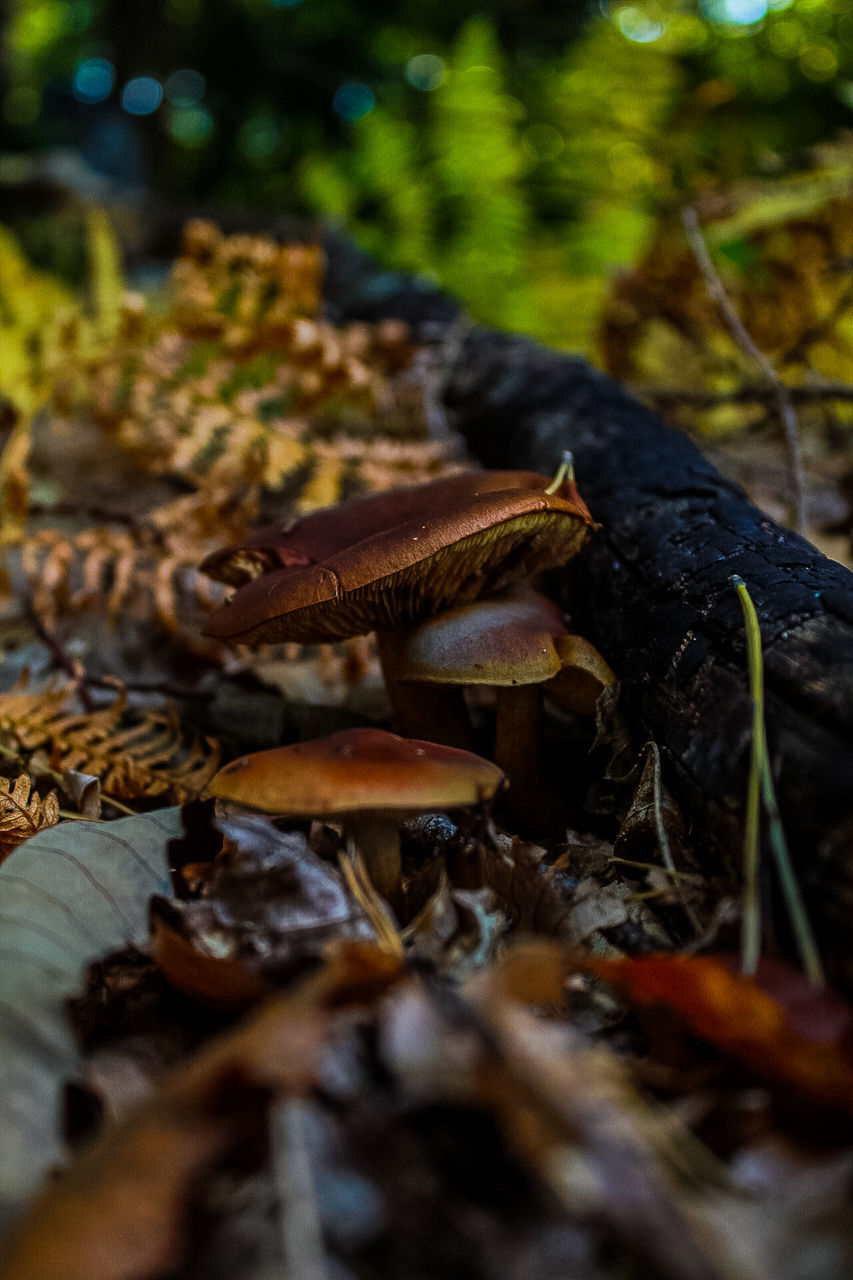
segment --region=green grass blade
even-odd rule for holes
[[[744,903],[741,945],[741,960],[743,971],[749,974],[756,972],[760,949],[759,867],[760,863],[759,800],[763,801],[768,819],[768,834],[798,952],[809,982],[815,986],[823,985],[824,977],[818,949],[792,864],[778,806],[768,750],[764,714],[764,682],[760,628],[755,608],[745,583],[737,574],[730,578],[737,591],[744,618],[751,697],[753,701],[753,728],[744,843]]]

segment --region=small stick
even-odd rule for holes
[[[662,388],[648,387],[635,384],[628,386],[634,395],[664,406],[671,404],[683,404],[699,408],[711,408],[726,404],[749,403],[764,403],[773,396],[773,390],[762,383],[745,383],[729,391],[713,391],[690,388]],[[796,404],[820,403],[830,401],[853,402],[853,384],[820,382],[804,386],[786,387],[789,397]]]
[[[199,698],[205,700],[210,700],[216,696],[215,690],[169,680],[151,679],[139,679],[121,678],[121,685],[129,692],[160,694],[170,698],[183,699]],[[86,674],[84,680],[86,687],[116,691],[115,678],[95,676]]]
[[[653,770],[652,775],[654,804],[653,809],[657,841],[667,873],[676,880],[675,887],[680,903],[696,934],[702,931],[701,924],[684,891],[684,887],[678,884],[677,879],[679,874],[674,862],[668,837],[662,815],[663,801],[661,790],[661,779],[660,752],[656,743],[651,742],[646,745],[653,759]]]
[[[765,354],[761,351],[745,328],[714,267],[694,207],[688,206],[682,210],[682,220],[688,241],[705,279],[708,292],[717,304],[742,352],[757,365],[774,396],[783,428],[789,456],[789,466],[794,498],[794,520],[796,532],[805,535],[807,528],[804,473],[799,433],[799,424],[790,392]]]
[[[25,607],[26,615],[38,637],[50,653],[55,665],[66,672],[71,677],[83,708],[88,713],[92,713],[95,708],[90,694],[86,686],[86,675],[82,663],[71,657],[61,640],[47,625],[39,614],[31,598],[26,601]]]
[[[110,805],[129,816],[139,816],[138,812],[114,797],[111,796],[104,792],[101,792],[101,798],[106,804]]]

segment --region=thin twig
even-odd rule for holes
[[[129,816],[139,816],[137,811],[122,802],[114,797],[102,791],[101,798],[103,802],[113,807]]]
[[[789,467],[794,500],[794,522],[797,533],[805,534],[807,529],[804,473],[797,415],[790,393],[767,356],[761,351],[745,328],[713,264],[694,207],[686,206],[682,211],[682,219],[688,241],[704,277],[709,294],[718,305],[738,345],[746,356],[756,364],[773,394],[783,428],[789,456]]]
[[[121,684],[126,691],[146,694],[157,694],[176,699],[197,699],[210,700],[216,696],[216,690],[170,680],[121,678]],[[86,674],[84,680],[86,687],[116,691],[115,678],[95,676]]]
[[[773,398],[773,391],[764,384],[747,383],[728,391],[714,391],[691,388],[657,388],[634,384],[629,388],[636,396],[653,401],[657,404],[683,404],[700,408],[710,408],[726,404],[749,403],[764,403]],[[785,388],[792,401],[797,404],[821,403],[829,401],[853,402],[853,384],[839,383],[819,383],[803,386],[794,386]]]
[[[75,690],[86,713],[91,714],[95,708],[90,694],[86,686],[86,674],[82,663],[70,655],[62,641],[47,625],[38,612],[32,599],[28,598],[25,603],[26,615],[36,634],[49,651],[55,665],[66,672],[71,678],[75,686]]]
[[[737,575],[732,575],[731,582],[738,593],[744,616],[747,642],[748,666],[753,715],[744,836],[743,875],[743,901],[741,935],[741,969],[744,974],[752,976],[756,973],[761,951],[760,846],[760,806],[761,732],[763,725],[763,669],[760,636],[757,620],[753,626],[754,608],[750,611],[751,602],[742,579]]]
[[[661,786],[661,765],[659,748],[655,742],[650,741],[645,747],[652,760],[653,810],[657,841],[666,871],[675,880],[674,887],[679,901],[696,934],[702,932],[702,926],[686,895],[684,886],[679,883],[677,878],[679,874],[675,865],[662,813],[663,801]]]

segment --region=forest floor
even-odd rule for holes
[[[1,1192],[7,1229],[0,1280],[90,1280],[310,1278],[588,1280],[835,1280],[853,1271],[849,1194],[853,1169],[852,1009],[840,995],[809,983],[778,946],[750,978],[739,974],[740,891],[737,874],[708,879],[691,856],[691,822],[669,795],[654,742],[637,755],[621,735],[616,684],[601,692],[596,716],[546,703],[544,767],[569,811],[558,830],[502,801],[408,820],[403,827],[403,886],[392,912],[339,823],[280,820],[212,805],[207,788],[226,758],[392,719],[376,651],[363,637],[330,646],[225,646],[201,635],[202,622],[227,591],[197,572],[203,558],[266,519],[460,471],[468,462],[434,402],[420,355],[399,323],[333,327],[317,315],[322,264],[314,252],[195,225],[174,271],[169,308],[117,299],[110,340],[66,317],[38,407],[10,411],[1,466],[8,597],[0,625],[0,908],[4,920]],[[804,436],[807,506],[815,545],[850,567],[848,458]],[[784,515],[788,468],[782,444],[749,436],[705,450],[773,519]],[[478,747],[490,753],[496,713],[493,694],[468,696]]]

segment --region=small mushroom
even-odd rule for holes
[[[594,647],[580,637],[569,635],[562,613],[549,599],[523,585],[501,596],[457,607],[408,629],[400,638],[393,669],[397,682],[441,687],[488,686],[496,689],[496,725],[494,758],[510,779],[509,802],[514,811],[547,828],[557,823],[561,807],[547,785],[541,750],[541,693],[555,691],[562,705],[591,714],[596,697],[603,685],[614,680],[612,671]],[[404,721],[403,732],[412,731],[412,726]]]
[[[565,561],[578,550],[593,528],[592,518],[568,475],[550,484],[546,477],[524,472],[465,473],[423,485],[371,495],[257,534],[245,543],[214,554],[201,567],[211,575],[242,584],[230,601],[208,617],[204,633],[233,642],[295,641],[309,643],[392,629],[455,605],[485,596]]]
[[[404,818],[426,812],[470,805],[491,797],[505,780],[498,766],[471,753],[423,741],[404,739],[378,729],[353,729],[316,740],[294,744],[245,756],[223,767],[208,786],[213,796],[274,814],[341,821],[362,852],[374,886],[396,907],[401,900],[401,867],[398,827]]]

